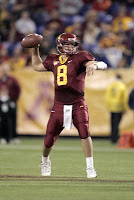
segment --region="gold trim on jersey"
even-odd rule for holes
[[[60,64],[64,64],[67,60],[69,57],[68,57],[63,60],[63,58],[61,54],[59,57]]]

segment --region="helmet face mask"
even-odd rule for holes
[[[57,40],[57,51],[58,49],[59,53],[69,55],[76,54],[78,52],[78,48],[79,42],[77,38],[74,34],[70,33],[64,33],[60,35]]]

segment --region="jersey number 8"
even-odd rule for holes
[[[60,65],[57,69],[57,82],[58,86],[65,85],[67,84],[67,65]]]

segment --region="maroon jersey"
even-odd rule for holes
[[[55,101],[57,101],[66,104],[71,104],[77,102],[78,102],[84,99],[84,91],[85,81],[86,69],[85,65],[87,61],[92,61],[96,59],[89,53],[87,52],[79,52],[79,53],[72,55],[65,60],[63,62],[61,55],[56,54],[52,54],[48,55],[46,59],[43,63],[44,67],[49,71],[52,71],[54,75],[55,95]]]

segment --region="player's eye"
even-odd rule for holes
[[[63,42],[62,45],[69,45],[78,46],[78,43],[74,42]]]
[[[62,45],[69,45],[69,43],[67,42],[63,42]]]
[[[72,45],[77,46],[78,46],[78,43],[76,42]]]

